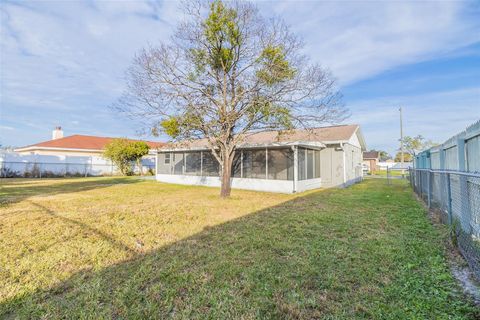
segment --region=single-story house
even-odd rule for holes
[[[101,157],[104,149],[106,145],[116,138],[84,135],[73,135],[65,137],[63,135],[63,131],[61,127],[56,127],[53,131],[51,140],[46,141],[23,147],[13,150],[20,155],[41,155],[66,156]],[[165,144],[160,142],[144,141],[149,145],[150,149],[149,155],[144,158],[155,158],[155,149],[164,145]],[[134,140],[128,139],[132,141],[141,141],[139,140]]]
[[[236,150],[232,172],[231,188],[287,193],[301,192],[306,190],[324,187],[346,186],[362,179],[362,153],[366,148],[364,138],[358,125],[339,125],[305,130],[293,130],[289,132],[272,131],[252,133],[246,136],[243,143]],[[169,144],[157,149],[156,170],[156,179],[163,182],[192,185],[220,186],[219,165],[208,147],[206,138],[198,140]]]
[[[380,160],[380,152],[376,151],[369,151],[367,152],[363,152],[363,163],[366,167],[368,172],[378,171],[378,164]]]

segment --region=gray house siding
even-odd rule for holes
[[[343,182],[343,152],[340,148],[340,145],[328,145],[327,148],[321,150],[321,172],[322,186],[327,187],[340,186]]]
[[[362,167],[361,169],[362,159],[362,152],[361,148],[354,146],[350,144],[344,144],[345,160],[345,174],[346,172],[345,184],[348,185],[357,182],[358,179],[361,178],[362,172],[361,173]]]
[[[166,162],[165,160],[166,156],[166,153],[158,153],[157,157],[157,174],[171,174],[171,166],[170,162],[174,159],[170,159]],[[171,156],[169,152],[170,158]]]
[[[362,148],[346,143],[342,145],[338,144],[328,145],[327,148],[321,150],[321,171],[322,187],[328,187],[345,186],[358,181],[362,176],[362,171],[361,167],[362,159]]]

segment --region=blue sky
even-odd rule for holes
[[[310,1],[262,1],[257,4],[265,16],[276,15],[282,17],[305,42],[305,51],[313,60],[331,69],[338,80],[352,115],[346,122],[361,124],[369,148],[385,149],[391,153],[395,151],[399,134],[398,119],[398,106],[404,107],[405,135],[421,135],[438,142],[443,141],[480,117],[480,2],[444,1],[440,2]],[[61,124],[66,134],[83,134],[150,138],[138,134],[140,128],[137,124],[114,113],[108,108],[121,94],[124,86],[124,74],[135,53],[145,45],[167,40],[175,26],[182,18],[177,2],[111,1],[96,2],[90,1],[1,1],[0,6],[0,140],[1,145],[21,146],[50,139],[52,128]]]

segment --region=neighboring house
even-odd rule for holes
[[[373,172],[379,170],[378,165],[378,164],[380,160],[380,152],[376,151],[370,151],[366,152],[363,152],[363,163],[366,167],[368,172]]]
[[[15,149],[15,152],[21,155],[42,155],[65,156],[76,156],[101,157],[104,149],[106,145],[116,138],[81,135],[74,135],[63,137],[63,132],[61,127],[56,127],[52,134],[52,140],[46,141],[31,145]],[[150,149],[149,155],[145,156],[145,158],[155,158],[155,149],[164,145],[164,143],[157,142],[145,141],[149,145]],[[133,141],[141,141],[139,140],[130,140]]]
[[[246,136],[243,144],[240,145],[236,152],[232,172],[232,188],[288,193],[298,192],[323,187],[346,186],[362,179],[362,153],[366,147],[359,125],[339,125],[341,126],[322,127],[309,130],[293,130],[289,132],[272,131],[253,133]],[[167,145],[158,149],[156,165],[156,179],[163,182],[193,185],[220,186],[219,165],[209,149],[206,139],[202,139]]]

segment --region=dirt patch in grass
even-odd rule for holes
[[[452,241],[450,227],[444,224],[444,213],[438,208],[429,208],[421,198],[416,194],[415,197],[419,203],[423,206],[427,213],[430,220],[434,225],[443,235],[444,239],[446,256],[453,276],[468,298],[472,300],[474,304],[480,307],[480,284],[469,267],[467,262],[461,254],[459,250]]]

